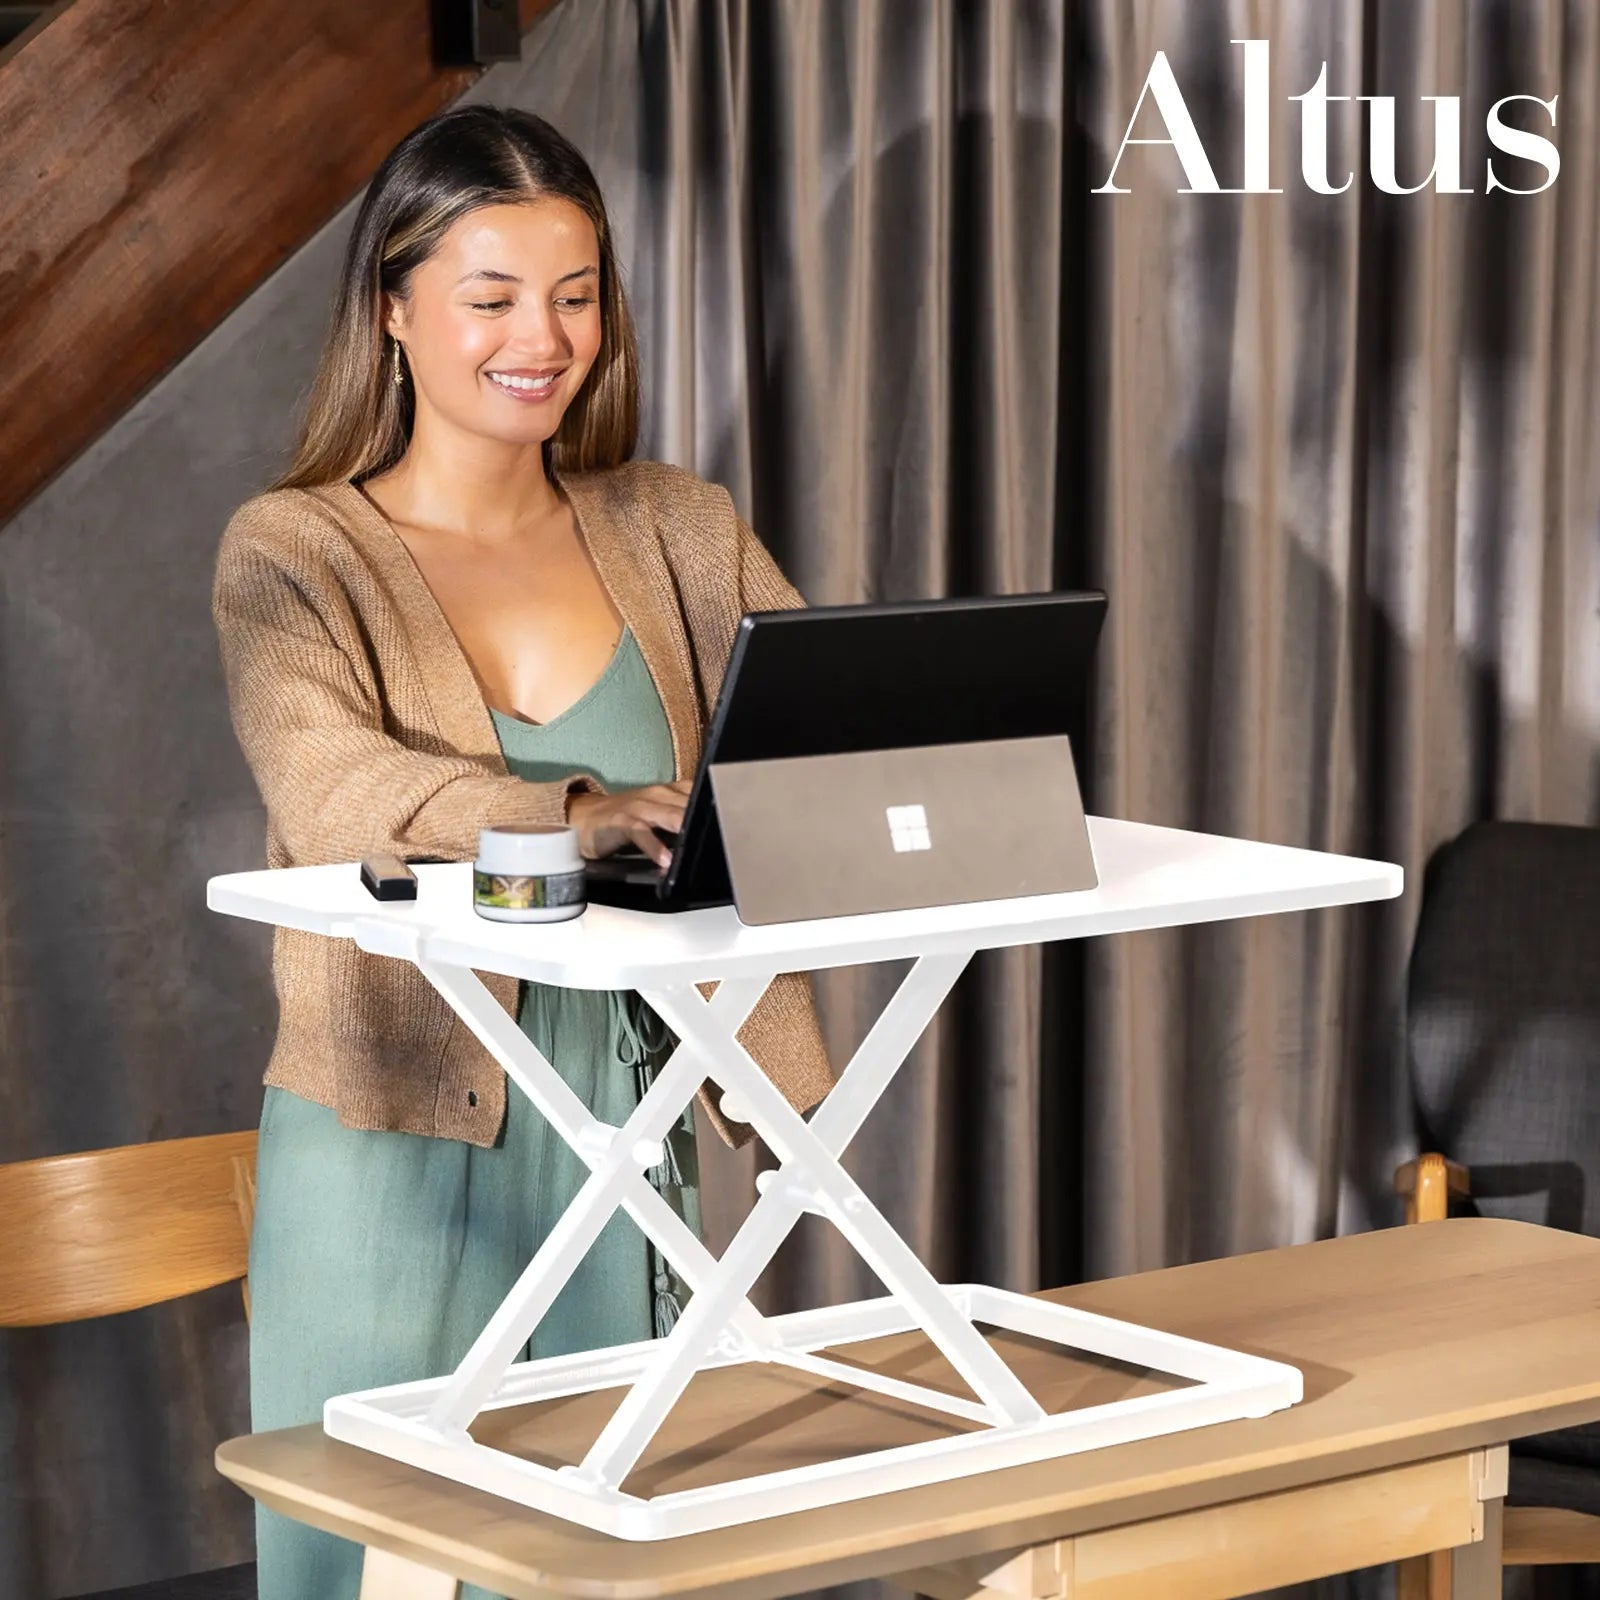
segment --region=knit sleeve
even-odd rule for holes
[[[736,566],[740,614],[764,610],[804,609],[806,601],[784,575],[777,563],[752,529],[742,518],[737,518]]]
[[[277,553],[232,524],[219,549],[213,588],[213,613],[234,728],[273,827],[296,865],[351,861],[378,852],[466,861],[476,854],[480,828],[511,821],[561,823],[572,792],[603,792],[603,786],[583,773],[545,783],[490,772],[469,757],[415,751],[385,731],[377,683],[354,617],[334,581],[323,584],[291,573]]]

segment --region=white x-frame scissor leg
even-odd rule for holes
[[[332,1435],[624,1537],[661,1537],[1277,1409],[1300,1398],[1301,1378],[1293,1368],[997,1289],[940,1286],[839,1160],[969,961],[971,950],[920,955],[810,1122],[798,1115],[736,1037],[774,973],[723,979],[709,1001],[689,982],[640,988],[641,995],[681,1040],[621,1128],[597,1120],[470,968],[431,958],[423,931],[355,924],[356,943],[413,960],[589,1170],[589,1175],[452,1376],[329,1399],[324,1424]],[[696,1373],[731,1361],[774,1362],[983,1425],[951,1436],[826,1464],[640,1498],[623,1485]],[[512,1365],[599,1233],[620,1207],[659,1248],[693,1292],[683,1315],[664,1340]],[[713,1257],[644,1176],[662,1158],[661,1143],[707,1077],[720,1087],[724,1112],[755,1127],[782,1164],[762,1178],[759,1198],[720,1260]],[[1185,1376],[1191,1387],[1049,1416],[977,1330],[978,1319],[1050,1342]],[[885,1283],[888,1298],[768,1319],[747,1298],[763,1269],[807,1210],[829,1218]],[[625,1384],[627,1391],[581,1462],[556,1469],[479,1444],[468,1430],[482,1409]],[[970,1400],[834,1359],[825,1352],[841,1344],[914,1328],[924,1332],[974,1391]]]
[[[962,954],[921,957],[859,1049],[811,1127],[797,1115],[735,1037],[771,977],[725,980],[708,1001],[691,985],[644,991],[644,997],[681,1041],[621,1130],[598,1121],[471,971],[418,958],[418,965],[553,1126],[591,1167],[590,1175],[434,1403],[428,1421],[443,1433],[463,1434],[619,1205],[655,1241],[692,1290],[690,1306],[583,1463],[581,1473],[596,1482],[618,1487],[706,1356],[733,1332],[749,1357],[781,1360],[862,1382],[858,1370],[785,1348],[747,1297],[749,1289],[807,1208],[830,1216],[986,1403],[980,1406],[916,1385],[887,1381],[890,1391],[979,1421],[1036,1420],[1041,1410],[838,1162],[839,1156],[908,1054],[969,958]],[[642,1175],[660,1157],[659,1145],[707,1075],[722,1088],[724,1108],[753,1123],[783,1162],[720,1262],[715,1260]]]

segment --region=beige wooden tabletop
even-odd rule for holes
[[[316,1425],[230,1440],[216,1451],[218,1470],[258,1499],[303,1521],[450,1571],[515,1600],[561,1595],[607,1600],[691,1594],[713,1600],[756,1600],[1045,1540],[1505,1441],[1533,1432],[1600,1418],[1600,1241],[1518,1223],[1457,1218],[1056,1290],[1045,1298],[1294,1364],[1305,1374],[1305,1400],[1284,1412],[682,1538],[641,1544],[617,1540],[328,1439]],[[847,1392],[789,1369],[727,1368],[698,1376],[626,1487],[656,1493],[923,1437],[963,1424]],[[1170,1380],[995,1333],[990,1337],[1050,1412],[1132,1395]],[[485,1414],[472,1429],[479,1439],[550,1462],[578,1460],[621,1393],[613,1391]],[[925,1381],[959,1384],[920,1334],[845,1347],[842,1355]]]

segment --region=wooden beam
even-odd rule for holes
[[[204,6],[174,5],[168,0],[73,0],[8,51],[0,65],[0,348],[0,525],[103,431],[360,190],[388,150],[418,123],[458,98],[479,74],[477,68],[438,68],[431,60],[430,0],[208,0]],[[519,0],[524,29],[555,0]]]
[[[459,1582],[446,1573],[424,1567],[388,1552],[369,1548],[364,1557],[360,1600],[458,1600]]]
[[[1497,1447],[1340,1479],[1054,1541],[1025,1550],[901,1573],[891,1583],[938,1600],[1137,1600],[1156,1594],[1167,1600],[1217,1600],[1438,1550],[1454,1551],[1456,1577],[1468,1580],[1460,1593],[1477,1598],[1488,1569],[1498,1582],[1498,1494],[1503,1496],[1505,1448]]]
[[[19,49],[73,0],[56,0],[55,4],[0,4],[0,60],[0,64]]]
[[[1504,1546],[1503,1561],[1505,1565],[1580,1564],[1600,1563],[1600,1517],[1569,1510],[1544,1507],[1519,1506],[1506,1508],[1504,1515]]]

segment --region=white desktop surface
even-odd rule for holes
[[[207,884],[207,905],[218,912],[338,937],[353,937],[366,950],[409,958],[420,933],[432,959],[570,988],[633,988],[791,970],[815,970],[955,950],[983,949],[1349,904],[1396,897],[1403,885],[1402,868],[1390,863],[1092,816],[1088,822],[1100,883],[1094,890],[753,927],[741,924],[732,906],[667,914],[592,905],[578,918],[554,924],[507,924],[479,917],[471,905],[471,863],[419,864],[417,900],[381,903],[364,890],[354,863],[238,872],[215,877]]]

